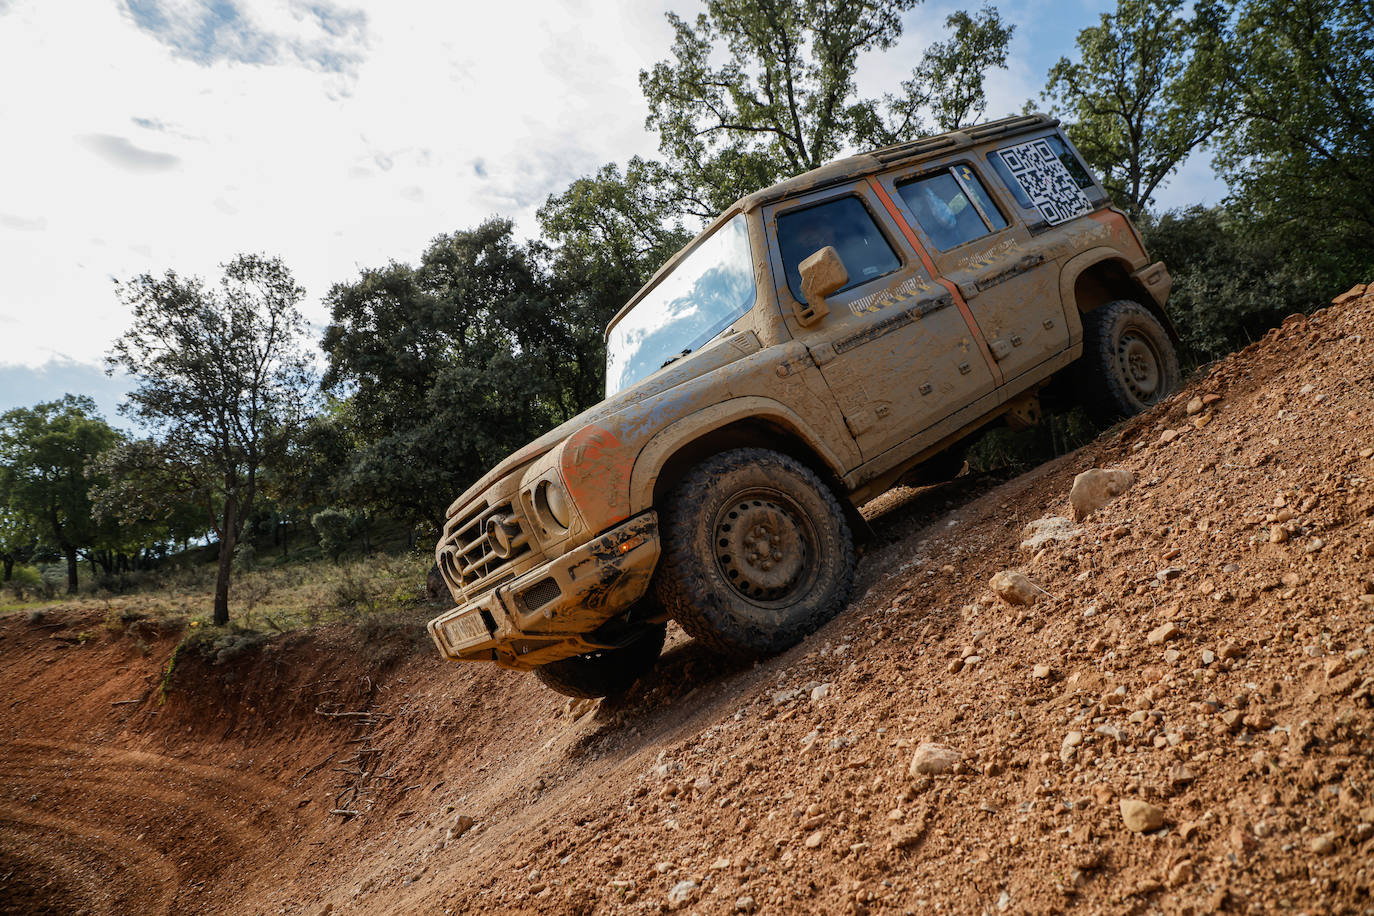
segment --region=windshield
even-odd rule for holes
[[[739,213],[707,238],[611,329],[607,345],[606,395],[611,395],[635,383],[675,359],[693,351],[715,337],[751,308],[755,299],[754,274],[745,216]]]

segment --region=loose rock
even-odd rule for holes
[[[1034,604],[1041,591],[1023,574],[1012,570],[1005,570],[993,576],[989,584],[993,592],[1009,604],[1018,605],[1029,605]]]
[[[1069,495],[1075,521],[1081,521],[1093,512],[1107,504],[1128,490],[1134,484],[1134,478],[1130,471],[1123,469],[1102,469],[1094,468],[1076,476]]]
[[[1163,809],[1139,799],[1121,799],[1120,804],[1120,810],[1123,821],[1128,829],[1137,833],[1142,833],[1157,829],[1165,823],[1165,813]]]
[[[1179,636],[1181,631],[1176,624],[1171,622],[1162,625],[1151,631],[1147,637],[1147,642],[1151,645],[1160,645]]]
[[[962,755],[954,749],[933,743],[922,743],[915,751],[909,765],[909,773],[912,777],[919,775],[937,775],[952,771],[962,763]]]

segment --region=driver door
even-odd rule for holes
[[[791,323],[797,338],[804,342],[832,392],[866,462],[968,408],[989,409],[995,399],[995,381],[970,330],[945,287],[934,282],[866,183],[856,183],[765,207],[762,217],[770,235],[770,257],[782,309],[795,315],[794,304],[803,302],[799,263],[827,244],[836,248],[850,281],[828,298],[830,314],[807,328]]]

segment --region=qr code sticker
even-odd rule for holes
[[[1091,210],[1091,204],[1066,168],[1045,140],[1041,139],[998,150],[1003,161],[1047,222],[1054,225]]]

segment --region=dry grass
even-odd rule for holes
[[[230,627],[237,629],[278,633],[329,622],[349,622],[416,611],[425,604],[425,574],[433,560],[427,552],[414,551],[396,555],[379,554],[337,564],[319,559],[280,564],[264,564],[236,571],[230,589]],[[212,563],[188,568],[171,568],[140,576],[129,591],[119,594],[98,587],[74,596],[43,597],[31,590],[0,589],[0,614],[21,612],[47,614],[70,610],[102,609],[111,626],[137,619],[180,620],[191,629],[210,626],[216,570]]]

